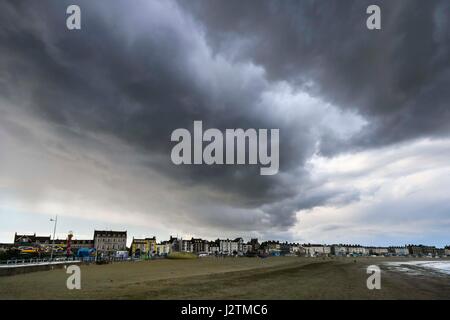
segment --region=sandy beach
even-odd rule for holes
[[[274,257],[265,259],[255,258],[204,258],[193,260],[173,260],[165,259],[150,261],[116,263],[108,265],[85,265],[81,266],[82,284],[81,290],[67,290],[66,284],[67,275],[64,268],[5,277],[0,277],[0,299],[450,299],[450,275],[444,273],[423,268],[419,265],[404,266],[409,262],[421,260],[410,258],[382,258],[378,257],[354,258],[347,257],[320,258]],[[381,269],[381,290],[368,290],[366,284],[367,275],[366,268],[370,265],[378,265]]]

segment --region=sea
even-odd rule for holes
[[[424,273],[428,271],[434,273],[436,272],[450,276],[450,260],[440,261],[427,261],[422,260],[418,261],[393,262],[387,262],[385,263],[387,266],[395,268],[399,271],[403,271],[412,274],[416,274],[421,273],[418,269]]]

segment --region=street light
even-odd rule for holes
[[[55,240],[55,235],[56,231],[57,221],[58,216],[56,214],[55,219],[50,219],[50,221],[54,222],[53,238],[51,250],[51,254],[50,261],[54,260],[53,259],[53,255]]]

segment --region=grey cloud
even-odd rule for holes
[[[189,16],[179,12],[179,19],[166,20],[150,10],[148,16],[143,9],[159,9],[167,11],[178,8],[175,4],[140,1],[127,11],[127,16],[120,16],[126,1],[118,1],[105,8],[87,1],[78,2],[82,8],[83,28],[78,32],[68,32],[65,28],[65,9],[69,2],[61,1],[50,6],[28,2],[5,2],[2,18],[2,66],[3,96],[16,108],[21,108],[69,133],[84,131],[96,133],[107,133],[118,137],[138,149],[151,155],[143,164],[158,169],[187,187],[203,185],[216,191],[215,199],[220,203],[256,210],[260,205],[295,195],[290,185],[278,177],[261,177],[255,167],[209,167],[205,166],[177,167],[170,162],[170,133],[178,127],[191,128],[193,120],[203,120],[206,127],[229,128],[279,128],[281,123],[258,109],[261,92],[270,88],[263,72],[250,64],[233,64],[210,53],[202,41],[201,34]],[[281,129],[281,170],[287,172],[298,167],[312,152],[315,141],[309,136],[291,132],[294,124]],[[286,225],[281,219],[271,219],[272,224]],[[149,16],[157,22],[146,24]],[[300,178],[307,180],[305,173]]]
[[[184,222],[200,218],[209,226],[227,229],[260,230],[266,228],[285,229],[294,224],[296,211],[322,205],[338,205],[359,200],[358,191],[341,188],[319,190],[325,181],[312,181],[304,164],[317,150],[328,155],[344,150],[382,145],[426,135],[447,134],[449,116],[444,88],[449,85],[448,20],[437,12],[447,6],[442,1],[423,7],[418,1],[389,4],[383,1],[383,32],[369,33],[365,28],[365,2],[263,1],[220,1],[159,2],[135,1],[131,7],[127,1],[76,1],[82,8],[82,31],[68,32],[65,28],[65,8],[74,1],[44,2],[4,1],[0,11],[0,94],[10,108],[17,108],[47,123],[62,140],[49,149],[76,157],[69,152],[74,146],[91,143],[88,137],[98,134],[110,135],[134,148],[141,157],[134,164],[141,170],[154,170],[190,192]],[[170,162],[170,134],[175,128],[185,127],[190,129],[194,120],[203,120],[205,127],[228,128],[281,128],[280,174],[272,177],[259,176],[257,167],[175,166]],[[348,123],[319,127],[316,122],[330,112],[316,107],[313,116],[307,117],[291,106],[292,114],[285,118],[262,101],[262,93],[271,91],[281,81],[286,81],[296,91],[308,91],[311,95],[353,114],[361,114],[368,122],[359,135],[344,139],[335,133],[335,125],[345,127]],[[100,148],[101,152],[113,160],[122,161],[121,157]],[[81,162],[90,162],[88,154],[75,159]],[[168,190],[175,197],[182,197],[177,190]],[[18,127],[8,126],[10,134],[14,134]],[[156,187],[160,181],[148,181]],[[96,160],[96,166],[103,167],[101,161]],[[171,217],[175,221],[178,215],[175,211]],[[26,135],[17,133],[24,141]]]
[[[449,11],[450,5],[447,1],[426,2],[422,1],[268,1],[261,2],[250,1],[198,1],[193,5],[185,4],[205,26],[210,44],[219,52],[225,51],[235,60],[249,60],[263,66],[271,79],[286,79],[306,88],[338,106],[354,110],[369,121],[361,134],[346,142],[329,135],[323,137],[320,151],[328,156],[344,150],[381,146],[425,136],[447,136],[450,132],[450,111],[448,107],[450,79],[450,36],[448,16],[443,13]],[[382,11],[382,31],[367,31],[365,22],[367,17],[366,8],[371,4],[378,4]]]

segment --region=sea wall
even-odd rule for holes
[[[38,264],[22,265],[0,266],[0,276],[9,276],[33,272],[53,270],[54,269],[60,269],[67,265],[80,264],[80,261],[70,261],[66,262],[47,264]]]

